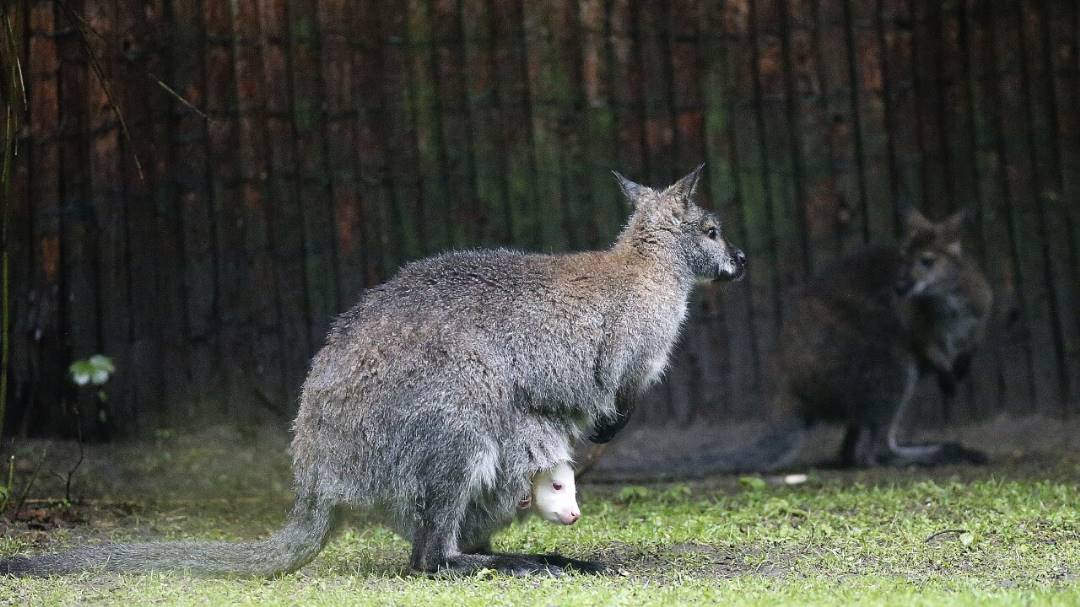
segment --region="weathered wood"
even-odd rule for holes
[[[231,422],[237,422],[253,401],[247,373],[251,359],[251,309],[243,306],[250,284],[245,268],[249,256],[243,245],[242,194],[240,186],[241,167],[236,155],[238,144],[238,114],[233,55],[234,37],[230,4],[205,0],[203,6],[205,37],[206,110],[210,118],[207,147],[212,215],[210,219],[215,235],[218,303],[214,320],[221,365],[218,370],[224,383],[225,397],[218,412]]]
[[[1056,250],[1055,255],[1058,262],[1067,264],[1068,274],[1058,274],[1059,285],[1073,310],[1080,302],[1080,204],[1076,204],[1080,197],[1080,62],[1078,58],[1080,29],[1080,11],[1075,3],[1064,1],[1041,2],[1044,12],[1042,32],[1044,39],[1044,60],[1052,88],[1052,94],[1057,115],[1054,143],[1057,147],[1059,181],[1056,185],[1059,189],[1057,196],[1048,202],[1055,221],[1064,232],[1065,248]],[[1073,330],[1065,332],[1063,346],[1067,358],[1066,375],[1070,380],[1068,402],[1080,402],[1080,327],[1073,326]],[[1070,316],[1066,305],[1059,308],[1067,325]],[[1072,323],[1079,323],[1075,315],[1071,315]]]
[[[60,60],[55,36],[56,18],[53,3],[41,0],[30,5],[28,83],[30,108],[30,192],[33,202],[28,228],[31,232],[31,286],[27,293],[26,319],[23,323],[28,338],[26,394],[18,428],[22,434],[31,429],[41,432],[70,435],[70,424],[64,424],[61,406],[64,391],[65,357],[62,337],[67,323],[62,316],[61,273],[60,151],[59,146],[60,110],[59,95]],[[18,359],[19,355],[13,352],[12,359]]]
[[[1046,324],[1050,331],[1059,384],[1056,402],[1067,403],[1074,390],[1073,384],[1080,380],[1080,359],[1068,349],[1068,343],[1076,340],[1080,315],[1076,313],[1076,288],[1070,268],[1068,219],[1062,205],[1063,181],[1060,150],[1057,145],[1059,110],[1051,72],[1049,14],[1046,0],[1023,3],[1020,7],[1027,88],[1027,109],[1029,116],[1028,140],[1033,168],[1033,180],[1037,242],[1042,254],[1041,280],[1046,286],[1049,320]]]
[[[421,223],[414,228],[421,236],[419,255],[440,251],[452,245],[451,234],[458,224],[456,220],[458,202],[450,190],[449,160],[444,139],[444,102],[439,90],[439,60],[434,39],[436,26],[433,11],[434,0],[407,0],[404,12],[402,58],[406,65],[403,101],[410,126],[406,133],[412,144],[406,143],[402,151],[412,148],[417,156],[411,167],[403,167],[401,183],[415,182],[419,191]],[[406,192],[402,197],[414,197]]]
[[[1080,396],[1080,145],[1080,10],[1069,0],[931,2],[927,0],[680,0],[666,4],[633,0],[410,0],[403,4],[333,0],[84,0],[66,3],[26,0],[26,68],[30,97],[25,152],[16,172],[12,232],[15,297],[10,430],[75,435],[74,408],[90,437],[225,416],[241,422],[261,410],[290,415],[311,354],[323,341],[331,318],[410,260],[451,247],[504,245],[542,252],[601,247],[616,235],[629,212],[607,170],[658,186],[707,161],[701,202],[720,211],[726,236],[751,256],[751,275],[742,283],[699,291],[666,384],[649,393],[642,406],[643,424],[761,416],[776,378],[773,358],[786,301],[803,278],[868,241],[889,242],[898,234],[902,209],[913,205],[936,219],[960,207],[969,210],[972,239],[964,244],[986,270],[998,303],[986,346],[976,358],[965,395],[946,410],[927,381],[910,421],[922,425],[1010,412],[1075,412]],[[118,361],[104,423],[88,390],[76,390],[65,377],[71,360],[100,351]],[[127,139],[65,5],[100,33],[86,36],[132,135]],[[155,77],[186,99],[179,102]]]
[[[354,89],[352,81],[353,71],[351,51],[349,47],[349,8],[343,0],[321,0],[318,4],[317,24],[321,34],[321,48],[320,67],[323,78],[325,106],[325,146],[333,214],[334,237],[336,242],[337,280],[340,297],[337,307],[348,306],[357,300],[365,284],[366,265],[362,215],[356,173],[356,134],[357,115],[352,97]]]
[[[329,195],[331,191],[325,148],[325,109],[323,101],[323,77],[320,67],[320,40],[314,0],[290,0],[287,4],[287,25],[291,55],[292,113],[299,200],[303,220],[305,269],[309,330],[313,346],[319,346],[325,341],[330,319],[342,307],[337,282],[338,268],[333,209]]]
[[[363,240],[365,247],[366,268],[364,286],[371,286],[390,274],[396,266],[397,262],[391,225],[393,190],[388,166],[389,158],[385,121],[388,115],[382,84],[384,65],[381,18],[378,12],[365,4],[350,12],[350,32],[356,32],[359,40],[351,44],[352,100],[356,114],[355,153],[356,172],[359,176],[360,207],[358,212],[363,228]]]
[[[213,222],[213,202],[210,190],[208,142],[209,125],[205,120],[179,103],[173,103],[175,124],[172,144],[176,157],[170,171],[177,185],[176,200],[179,225],[174,228],[182,238],[183,273],[182,280],[185,352],[184,378],[188,384],[187,391],[172,397],[196,403],[220,392],[220,352],[217,343],[218,272],[216,235]],[[171,74],[173,87],[194,107],[206,108],[206,92],[205,66],[203,49],[205,33],[201,0],[174,0],[172,4],[173,25],[172,66]],[[190,405],[176,417],[182,419],[194,411]]]
[[[117,61],[112,85],[130,131],[130,137],[122,141],[123,194],[117,202],[123,207],[127,233],[126,270],[129,276],[130,304],[129,362],[124,371],[130,379],[131,395],[129,400],[110,402],[110,410],[114,424],[126,426],[125,431],[132,433],[146,432],[155,420],[153,414],[138,416],[138,403],[159,402],[164,398],[162,324],[159,315],[168,313],[167,296],[159,289],[158,274],[164,267],[157,227],[157,210],[153,195],[153,180],[158,164],[147,162],[156,156],[153,141],[155,116],[150,113],[150,98],[154,92],[145,86],[148,46],[153,43],[153,36],[146,26],[147,15],[155,6],[131,0],[116,0],[116,30],[119,48],[111,51],[124,53],[133,61]],[[136,161],[143,163],[141,172]]]
[[[173,98],[158,86],[151,86],[147,99],[149,119],[145,140],[148,149],[139,153],[147,159],[146,171],[153,202],[153,224],[142,227],[141,236],[156,246],[152,262],[154,286],[143,304],[154,305],[153,314],[145,315],[158,342],[159,377],[150,378],[159,383],[158,403],[174,398],[179,402],[185,402],[190,396],[186,378],[187,366],[184,332],[185,320],[183,280],[184,263],[182,219],[177,202],[178,189],[174,173],[177,162],[172,144],[174,133]],[[172,63],[168,55],[170,16],[164,0],[154,0],[141,12],[138,24],[141,32],[137,43],[141,45],[144,64],[138,66],[128,61],[130,88],[145,89],[151,74],[171,80]],[[158,409],[136,413],[130,421],[143,429],[163,423],[167,411]]]
[[[1023,331],[1029,355],[1033,389],[1031,406],[1037,410],[1054,410],[1060,397],[1057,356],[1052,333],[1053,313],[1050,307],[1048,289],[1053,288],[1044,281],[1045,256],[1039,240],[1038,223],[1038,177],[1032,164],[1032,149],[1030,135],[1032,120],[1028,87],[1029,77],[1025,61],[1028,45],[1022,31],[1019,6],[994,4],[995,44],[997,51],[998,87],[1001,103],[1002,156],[1010,197],[1006,201],[1006,217],[1016,262],[1016,284]]]
[[[8,343],[9,372],[6,414],[0,424],[12,431],[18,431],[21,414],[27,409],[31,356],[31,331],[28,325],[34,266],[34,241],[31,229],[33,212],[29,165],[21,160],[13,166],[7,222],[6,242],[9,259],[9,292]],[[17,13],[11,15],[14,38],[18,42],[20,66],[25,76],[31,65],[29,53],[34,33],[32,17],[33,3],[19,3]],[[34,144],[28,126],[31,116],[21,112],[19,116],[21,131],[17,140],[18,159],[28,158]],[[21,92],[30,107],[31,80],[23,82],[28,89]]]
[[[274,285],[274,273],[269,226],[274,206],[269,190],[267,147],[267,84],[262,78],[263,65],[259,8],[255,0],[238,0],[230,4],[232,28],[232,54],[236,95],[237,123],[236,127],[239,191],[238,207],[240,244],[244,257],[242,269],[243,300],[240,305],[247,310],[241,332],[246,343],[241,346],[240,367],[237,375],[245,378],[245,388],[252,393],[256,403],[271,403],[271,411],[278,411],[286,397],[282,371],[284,346],[280,336],[280,320],[276,298],[268,295],[268,289]]]
[[[64,106],[61,157],[63,176],[63,256],[65,260],[65,283],[94,280],[94,286],[85,289],[77,304],[68,295],[64,304],[72,331],[68,363],[99,352],[113,358],[118,371],[108,384],[109,403],[101,406],[87,389],[82,389],[76,402],[84,436],[98,438],[107,436],[113,411],[123,419],[118,408],[134,401],[133,361],[130,355],[131,328],[130,258],[123,155],[127,146],[123,143],[117,111],[124,111],[115,81],[120,72],[114,60],[117,12],[114,4],[97,3],[89,4],[68,4],[71,11],[85,14],[85,25],[62,9],[63,21],[72,32],[61,44],[61,99],[81,100]],[[101,38],[87,32],[84,40],[77,30],[86,27],[100,34]],[[79,246],[86,247],[84,255],[78,255]],[[81,256],[85,264],[73,263]],[[75,320],[83,315],[83,324]],[[95,61],[101,72],[92,67]],[[95,240],[90,232],[98,232]]]
[[[614,239],[622,225],[626,207],[609,171],[617,167],[619,133],[616,121],[616,63],[613,59],[612,24],[610,11],[612,4],[599,0],[581,0],[579,4],[580,14],[582,83],[587,126],[584,144],[585,156],[581,167],[586,171],[587,187],[591,195],[592,222],[596,229],[586,244],[591,248]]]
[[[823,112],[827,115],[828,130],[827,141],[832,179],[832,199],[823,211],[822,223],[832,228],[826,233],[835,235],[837,254],[853,251],[864,243],[865,218],[862,214],[860,182],[855,136],[857,129],[855,90],[851,76],[853,59],[846,42],[846,13],[844,2],[818,2],[819,60],[822,72]]]
[[[306,230],[298,228],[304,225],[304,203],[300,198],[296,140],[293,117],[293,88],[287,0],[261,0],[259,6],[262,41],[261,47],[262,77],[268,85],[265,90],[267,140],[266,145],[268,193],[268,244],[273,254],[274,288],[278,311],[285,397],[284,410],[293,412],[311,353],[323,336],[312,334],[307,286]]]
[[[408,14],[397,6],[376,2],[381,28],[378,33],[383,52],[382,83],[384,132],[388,156],[386,166],[393,189],[389,207],[392,229],[391,243],[395,250],[397,262],[402,263],[422,256],[431,250],[429,237],[438,218],[438,209],[428,207],[423,194],[423,175],[420,157],[422,151],[419,145],[415,114],[414,90],[410,88],[412,65],[411,55],[417,50],[410,48],[410,35]]]
[[[431,5],[432,49],[435,65],[433,73],[441,118],[441,159],[445,182],[443,185],[447,220],[447,246],[451,248],[474,245],[482,241],[490,219],[478,194],[475,149],[475,135],[479,127],[472,113],[467,92],[466,77],[470,65],[466,59],[466,40],[463,10],[464,3],[457,0],[435,0]],[[490,69],[490,62],[481,56],[479,70]]]

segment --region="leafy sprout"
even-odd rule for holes
[[[68,367],[73,382],[80,386],[91,384],[97,386],[105,385],[115,371],[115,365],[110,357],[96,353],[87,359],[75,361]]]

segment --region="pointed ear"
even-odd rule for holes
[[[664,193],[669,194],[686,203],[691,202],[706,164],[702,163],[691,172],[666,189]]]
[[[937,225],[938,227],[941,239],[946,243],[945,247],[951,253],[958,256],[962,254],[962,240],[964,224],[966,220],[966,213],[964,209],[961,209]]]
[[[942,231],[948,234],[961,234],[966,220],[966,209],[960,209],[947,218],[939,224]]]
[[[907,212],[905,218],[905,230],[907,235],[911,236],[915,234],[930,232],[934,231],[935,225],[927,219],[918,209],[911,207]]]
[[[616,171],[612,171],[618,185],[632,208],[636,208],[639,201],[652,191],[649,187],[636,183]]]

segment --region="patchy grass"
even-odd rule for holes
[[[178,574],[74,576],[44,580],[0,579],[0,604],[117,604],[490,605],[855,604],[941,605],[1079,604],[1080,596],[1080,462],[1045,456],[998,457],[993,467],[931,470],[811,471],[808,483],[794,486],[720,478],[701,483],[621,487],[584,484],[580,498],[585,518],[572,528],[531,521],[511,528],[497,538],[495,549],[522,552],[559,552],[569,556],[602,560],[616,566],[618,573],[599,577],[568,575],[561,578],[510,578],[483,573],[469,578],[415,578],[404,571],[408,545],[384,529],[367,526],[359,517],[311,564],[296,574],[272,580],[203,580]],[[0,554],[58,548],[86,541],[155,537],[249,538],[270,532],[281,521],[289,499],[281,488],[266,488],[255,498],[232,494],[226,499],[181,498],[174,478],[159,495],[137,497],[101,494],[69,509],[33,501],[20,521],[11,522],[0,541]],[[198,468],[199,457],[172,444],[168,461]],[[154,463],[138,459],[140,470],[158,470]]]

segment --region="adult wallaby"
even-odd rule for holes
[[[966,369],[971,356],[983,336],[992,305],[992,290],[974,262],[961,253],[962,217],[960,213],[935,224],[913,209],[907,214],[904,239],[895,246],[868,246],[840,260],[801,288],[781,331],[778,347],[781,373],[778,420],[774,429],[745,449],[718,448],[683,458],[668,458],[607,466],[596,475],[608,480],[700,476],[722,472],[765,471],[784,466],[796,454],[808,427],[818,422],[838,422],[847,425],[840,461],[845,466],[984,463],[985,455],[953,443],[902,446],[897,439],[898,424],[921,375],[935,375],[948,397]]]
[[[554,556],[492,554],[489,536],[512,521],[535,473],[571,459],[574,442],[596,430],[596,440],[607,439],[628,416],[634,398],[662,375],[684,318],[689,295],[698,278],[733,280],[744,274],[744,254],[723,239],[718,218],[692,202],[702,166],[670,187],[657,191],[615,175],[634,212],[613,246],[607,250],[563,255],[536,255],[506,250],[474,250],[442,254],[404,266],[391,280],[366,292],[361,302],[336,320],[304,383],[292,441],[296,501],[283,528],[266,540],[244,543],[158,543],[90,546],[59,554],[10,558],[0,561],[0,571],[19,575],[70,572],[93,568],[117,571],[174,569],[267,576],[296,570],[316,556],[332,532],[337,512],[344,507],[365,507],[412,544],[410,567],[416,571],[491,569],[515,574],[570,569],[601,571],[600,564]]]

